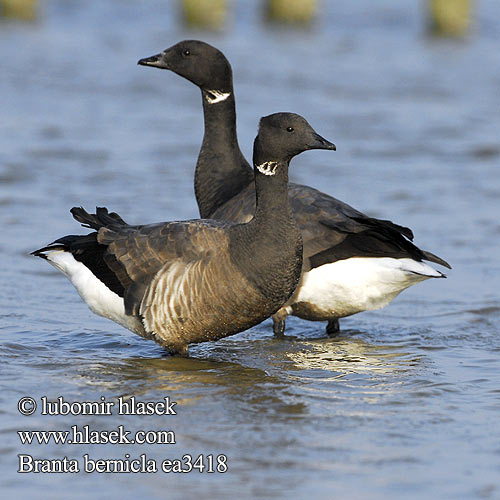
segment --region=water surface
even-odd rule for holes
[[[346,498],[395,499],[406,498],[500,498],[500,345],[499,184],[500,68],[498,61],[498,6],[491,0],[478,6],[475,32],[465,42],[428,39],[422,31],[422,13],[413,2],[325,2],[319,21],[309,30],[281,30],[262,24],[252,2],[237,2],[228,28],[218,35],[183,30],[168,2],[96,1],[42,1],[41,18],[35,24],[0,23],[0,105],[1,349],[1,489],[16,498],[135,498]],[[191,359],[169,358],[161,348],[89,312],[67,280],[29,252],[63,235],[82,231],[67,212],[73,206],[107,206],[132,223],[191,218],[198,216],[192,188],[194,165],[203,134],[199,90],[171,73],[136,66],[136,61],[185,38],[202,38],[220,47],[232,62],[237,96],[239,136],[242,148],[248,157],[259,117],[279,110],[302,113],[319,133],[337,144],[337,153],[311,152],[299,157],[291,166],[292,179],[321,188],[369,214],[412,227],[418,245],[439,254],[453,265],[447,280],[428,281],[403,293],[388,308],[344,319],[339,337],[326,338],[323,324],[290,319],[285,341],[273,339],[269,321],[231,338],[191,347]],[[229,469],[225,474],[16,474],[18,452],[42,458],[82,457],[109,458],[137,457],[142,453],[158,462],[186,454],[227,454]],[[167,396],[178,403],[176,416],[20,416],[16,405],[21,396],[64,398],[70,401],[116,400],[123,395],[156,402]],[[92,429],[175,430],[176,445],[20,445],[17,429],[63,430],[88,424]]]

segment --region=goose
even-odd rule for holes
[[[424,262],[429,261],[451,269],[447,262],[430,252],[422,250],[412,243],[413,235],[411,230],[387,220],[372,218],[327,194],[305,185],[290,183],[288,187],[290,201],[294,216],[303,238],[303,271],[299,285],[290,300],[273,316],[273,329],[276,336],[284,335],[286,317],[291,314],[310,321],[327,321],[327,334],[334,335],[339,331],[339,319],[364,311],[378,309],[387,305],[406,288],[430,278],[446,278],[444,274]],[[204,119],[204,136],[195,171],[195,193],[201,217],[245,223],[253,216],[255,204],[255,192],[252,170],[239,148],[236,129],[236,114],[231,65],[222,52],[205,42],[186,39],[158,54],[139,60],[138,64],[172,71],[197,85],[201,91]]]
[[[31,253],[44,259],[68,277],[82,298],[94,313],[110,319],[146,338],[154,340],[172,353],[187,356],[189,344],[215,340],[246,330],[274,314],[292,295],[300,278],[302,262],[302,239],[294,221],[288,199],[288,168],[290,160],[301,152],[312,149],[335,150],[335,145],[318,135],[302,116],[291,113],[277,113],[261,118],[253,152],[256,200],[254,216],[248,223],[235,223],[205,219],[129,226],[119,215],[104,208],[96,208],[96,214],[90,214],[81,207],[71,208],[74,219],[95,232],[85,235],[67,235]]]

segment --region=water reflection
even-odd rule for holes
[[[101,361],[78,368],[78,376],[95,391],[111,393],[113,397],[134,395],[145,400],[170,395],[182,406],[188,406],[195,412],[213,406],[227,418],[228,414],[237,419],[252,414],[266,414],[284,418],[307,416],[319,398],[330,405],[360,397],[384,398],[393,397],[401,390],[401,377],[421,362],[424,356],[409,352],[402,346],[371,344],[359,338],[347,336],[335,338],[279,340],[272,338],[227,341],[202,348],[204,359],[171,357],[147,358],[133,357],[125,359]],[[326,411],[330,415],[342,410],[337,407],[331,407]]]
[[[112,392],[113,397],[134,395],[139,398],[146,399],[156,397],[160,394],[171,395],[182,406],[206,406],[216,402],[225,406],[224,401],[229,402],[233,405],[246,404],[245,412],[272,413],[286,413],[299,414],[304,410],[305,404],[289,401],[285,394],[288,385],[283,377],[268,373],[266,370],[231,362],[171,357],[167,355],[163,358],[150,359],[144,358],[132,358],[116,361],[94,363],[79,370],[79,376],[83,378],[86,385],[92,385],[98,391]]]
[[[402,351],[400,346],[372,344],[366,342],[359,338],[347,337],[339,337],[332,339],[319,339],[311,341],[302,341],[301,345],[305,348],[298,352],[291,352],[286,355],[293,361],[296,368],[302,370],[318,370],[329,373],[328,378],[332,379],[345,377],[350,374],[386,374],[395,372],[406,371],[420,362],[421,358],[411,353]]]

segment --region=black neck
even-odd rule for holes
[[[293,292],[299,280],[302,263],[302,238],[296,226],[288,198],[288,162],[284,162],[277,165],[275,175],[265,175],[255,168],[256,204],[256,210],[254,218],[248,223],[234,226],[231,240],[232,252],[235,262],[247,278],[254,283],[261,292],[270,300],[275,300],[281,306]]]
[[[223,100],[211,104],[208,99],[215,97],[205,90],[202,90],[202,95],[204,118],[204,137],[197,163],[195,175],[195,191],[201,218],[209,218],[216,209],[244,189],[253,179],[252,169],[242,154],[238,144],[236,128],[236,117],[234,93],[231,85],[228,91],[230,95]]]
[[[278,221],[276,220],[284,221],[293,220],[291,209],[288,198],[288,167],[287,163],[279,163],[276,167],[276,173],[273,175],[266,175],[262,173],[256,168],[254,169],[256,192],[256,212],[253,220],[266,223],[267,227],[269,220]]]

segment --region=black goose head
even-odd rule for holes
[[[180,42],[165,50],[161,53],[138,61],[138,65],[150,66],[170,70],[187,79],[202,89],[209,92],[224,93],[232,92],[232,71],[229,63],[224,54],[214,47],[202,41],[190,40],[186,40]]]
[[[266,175],[274,175],[280,163],[288,162],[295,156],[307,150],[316,149],[336,150],[336,146],[319,135],[314,130],[302,116],[292,113],[281,112],[262,117],[259,124],[259,131],[254,143],[254,166],[262,173]]]

